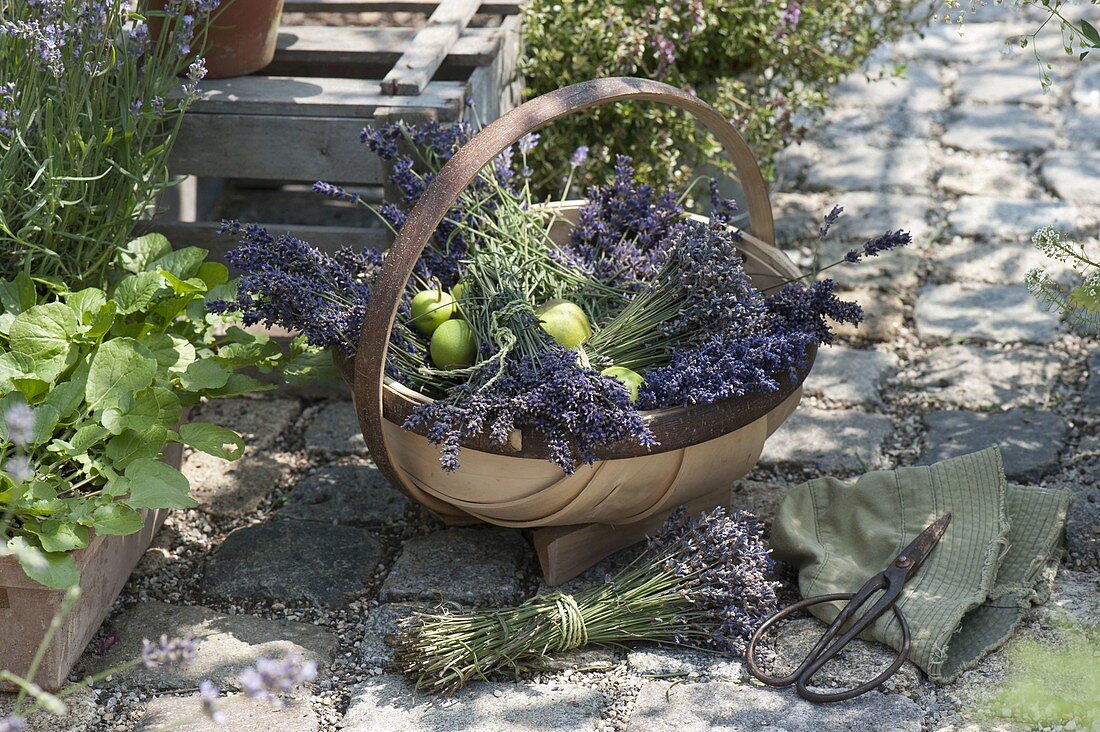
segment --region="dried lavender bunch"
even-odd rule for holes
[[[471,681],[497,673],[514,675],[543,667],[550,655],[589,645],[614,646],[636,642],[686,645],[740,655],[754,630],[776,609],[776,583],[769,578],[773,563],[758,520],[748,512],[729,513],[721,507],[692,520],[681,507],[649,542],[647,552],[633,564],[603,584],[573,595],[558,592],[538,596],[516,607],[465,612],[443,607],[431,612],[420,612],[402,621],[395,639],[394,664],[422,690],[452,694]]]

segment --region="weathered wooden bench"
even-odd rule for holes
[[[347,25],[296,25],[283,20],[274,62],[257,75],[202,82],[200,98],[186,115],[169,164],[173,173],[190,177],[174,190],[153,226],[179,246],[194,244],[221,254],[233,243],[213,237],[215,205],[227,180],[248,181],[260,187],[276,188],[285,184],[309,184],[321,180],[367,190],[380,199],[385,170],[358,141],[362,127],[401,119],[450,121],[462,118],[472,101],[478,118],[487,123],[519,102],[520,87],[516,72],[520,0],[428,2],[424,0],[286,0],[285,13],[335,12],[349,14]],[[385,245],[386,229],[296,223],[283,218],[270,229],[291,232],[325,249],[347,244]],[[425,21],[405,27],[352,25],[360,13],[427,13]],[[302,194],[303,206],[311,199]]]

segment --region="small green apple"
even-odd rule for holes
[[[440,369],[460,368],[473,365],[477,351],[476,339],[470,326],[464,320],[448,320],[437,327],[431,338],[430,345],[430,355],[436,367]]]
[[[534,311],[539,318],[541,328],[546,332],[558,343],[567,349],[573,349],[578,347],[592,336],[592,331],[588,318],[582,309],[574,303],[565,300],[556,299],[545,302]]]
[[[454,301],[451,295],[439,289],[431,289],[417,292],[412,299],[411,306],[411,320],[424,335],[431,336],[440,325],[450,319],[455,311]]]
[[[453,286],[451,290],[451,294],[454,304],[456,317],[463,318],[464,316],[459,305],[464,291],[467,285],[462,280]]]
[[[636,372],[628,368],[615,366],[603,369],[600,373],[605,376],[616,378],[625,385],[630,394],[631,401],[635,403],[638,399],[640,386],[644,383],[644,378]]]

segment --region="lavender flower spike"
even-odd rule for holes
[[[899,230],[888,232],[866,241],[860,249],[853,249],[846,253],[845,261],[851,263],[859,262],[864,256],[876,256],[882,252],[908,245],[911,241],[911,235],[907,232]]]
[[[204,716],[211,720],[216,726],[226,726],[228,720],[225,713],[215,707],[215,701],[219,698],[220,694],[219,690],[210,680],[202,680],[199,685],[200,699]]]
[[[571,167],[578,168],[584,165],[588,157],[590,149],[588,145],[579,145],[574,151],[570,158],[569,163]]]
[[[0,719],[0,732],[20,732],[26,729],[26,722],[20,717],[13,715],[11,715]]]
[[[248,697],[255,699],[263,699],[280,709],[284,703],[278,695],[296,686],[314,680],[317,675],[317,667],[314,661],[305,660],[301,657],[293,653],[280,660],[261,658],[254,667],[246,668],[239,677],[241,687]]]
[[[148,640],[143,640],[143,648],[141,656],[143,664],[148,668],[153,668],[164,665],[181,664],[190,661],[196,650],[196,644],[189,638],[170,638],[166,635],[162,635],[159,642],[155,643]]]
[[[823,223],[819,229],[819,237],[824,240],[827,237],[832,226],[840,217],[844,210],[843,206],[835,205],[832,209],[824,218]]]
[[[5,420],[7,427],[7,437],[15,446],[26,447],[34,440],[35,426],[36,421],[34,411],[27,404],[20,402],[11,406],[5,416]]]

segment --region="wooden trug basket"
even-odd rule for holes
[[[386,351],[399,304],[414,266],[446,211],[482,168],[521,137],[558,118],[597,105],[628,100],[655,101],[688,110],[712,131],[733,162],[744,188],[750,226],[738,248],[755,287],[763,289],[801,274],[787,256],[774,246],[773,220],[765,183],[753,155],[738,132],[714,109],[690,94],[658,82],[632,78],[605,78],[576,84],[533,99],[488,125],[450,159],[415,205],[395,241],[376,280],[353,369],[345,368],[365,441],[378,468],[398,487],[450,525],[487,523],[532,530],[547,584],[559,584],[657,528],[672,510],[684,503],[693,513],[728,504],[732,483],[754,468],[767,438],[799,404],[802,382],[813,364],[813,350],[795,379],[781,379],[780,389],[718,403],[650,411],[643,414],[660,445],[649,450],[631,442],[616,443],[598,451],[598,460],[568,476],[547,460],[547,446],[539,433],[524,430],[503,446],[482,438],[464,442],[458,471],[447,473],[439,467],[439,449],[419,433],[402,429],[405,417],[428,398],[384,376]],[[583,201],[553,204],[565,219],[573,218]],[[567,226],[560,226],[555,236],[567,236]]]

